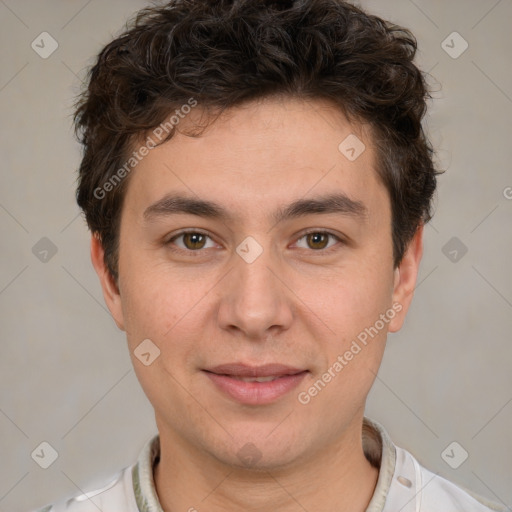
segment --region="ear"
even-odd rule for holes
[[[421,224],[410,242],[402,259],[399,265],[394,271],[393,305],[398,314],[389,322],[389,332],[396,332],[402,327],[414,294],[420,262],[423,254],[423,231],[424,225]]]
[[[119,329],[124,330],[124,321],[122,309],[121,298],[118,286],[104,262],[104,250],[100,238],[96,233],[91,236],[91,259],[94,267],[99,278],[106,304],[111,314]]]

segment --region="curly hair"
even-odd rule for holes
[[[77,99],[74,117],[75,132],[83,147],[76,198],[90,229],[101,241],[108,270],[117,282],[120,216],[129,176],[125,165],[124,179],[114,183],[139,137],[162,124],[174,110],[195,101],[205,112],[221,112],[246,102],[273,95],[330,100],[351,120],[370,124],[376,150],[377,172],[390,197],[392,213],[392,234],[394,266],[399,264],[410,241],[421,224],[430,220],[437,173],[433,161],[434,152],[422,126],[427,100],[431,98],[425,75],[413,62],[417,49],[417,41],[409,30],[386,21],[342,0],[172,0],[163,5],[142,9],[126,26],[124,32],[101,50],[95,63],[89,70],[85,88]],[[171,128],[162,142],[169,140],[176,131]]]

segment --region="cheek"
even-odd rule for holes
[[[330,328],[330,334],[344,344],[346,340],[354,338],[366,328],[373,326],[386,311],[391,307],[393,287],[393,273],[391,268],[387,270],[377,264],[363,264],[359,262],[344,269],[338,275],[317,283],[315,295],[315,303],[311,304],[311,309],[319,314],[325,325]],[[389,325],[389,320],[385,325]]]
[[[125,280],[122,292],[122,297],[123,311],[128,339],[131,347],[138,340],[148,338],[154,340],[160,339],[165,332],[172,327],[173,321],[169,313],[173,310],[170,303],[173,297],[169,294],[163,295],[161,285],[150,282],[146,279],[136,279],[131,277],[128,283]]]
[[[170,372],[173,365],[172,373],[186,371],[187,363],[198,350],[208,318],[212,314],[208,292],[215,282],[204,276],[184,277],[183,273],[171,272],[156,267],[137,274],[131,274],[123,287],[123,308],[128,342],[132,353],[143,339],[150,339],[160,350],[160,361]]]
[[[323,384],[330,389],[322,392],[322,397],[317,403],[329,407],[339,407],[340,403],[356,408],[360,406],[360,400],[366,396],[374,380],[382,359],[388,330],[398,312],[392,307],[393,274],[391,259],[380,259],[376,257],[362,258],[345,268],[334,278],[320,282],[316,289],[316,303],[311,305],[311,310],[318,311],[324,325],[325,337],[317,337],[317,344],[323,343],[321,349],[326,356],[322,361],[319,377],[321,381],[316,387],[322,389]]]
[[[186,381],[184,377],[192,367],[193,357],[197,350],[198,326],[198,315],[203,314],[201,298],[205,293],[196,288],[187,287],[173,276],[165,276],[165,273],[154,271],[137,275],[132,274],[123,287],[123,311],[125,315],[126,332],[132,362],[139,381],[151,402],[171,411],[176,411],[176,405],[169,401],[171,396],[181,396],[182,390],[178,383]],[[142,354],[150,352],[150,363],[146,365]]]
[[[184,316],[190,307],[188,297],[184,297],[181,289],[178,283],[150,271],[140,272],[124,274],[121,291],[123,312],[129,345],[133,349],[142,340],[148,338],[160,346],[162,342],[172,332],[175,325],[179,325],[179,319]]]
[[[335,424],[356,413],[362,407],[378,372],[386,345],[387,330],[396,313],[389,303],[389,293],[377,294],[375,290],[373,296],[360,290],[350,287],[347,282],[347,288],[342,288],[328,297],[331,305],[326,322],[334,332],[325,337],[316,339],[318,352],[324,353],[317,372],[302,388],[302,399],[307,402],[322,415],[322,411],[329,410]]]

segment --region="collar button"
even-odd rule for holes
[[[412,481],[402,476],[398,476],[397,479],[399,483],[408,488],[410,488],[412,485]]]

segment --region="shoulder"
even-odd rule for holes
[[[138,512],[142,510],[160,510],[153,483],[152,469],[154,462],[159,455],[159,436],[157,433],[146,442],[136,462],[120,471],[103,486],[43,507],[32,512]]]
[[[388,498],[404,503],[408,499],[415,503],[418,511],[430,512],[434,510],[470,512],[489,512],[494,511],[507,512],[507,508],[475,494],[468,490],[461,487],[421,466],[417,460],[408,452],[402,448],[396,447],[396,464],[393,482]]]
[[[41,508],[32,512],[97,512],[101,510],[105,512],[121,510],[124,512],[139,512],[134,499],[132,476],[133,465],[122,470],[105,485],[100,488],[92,490],[86,492]]]

